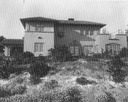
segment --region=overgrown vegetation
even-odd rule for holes
[[[98,84],[96,82],[92,80],[88,80],[84,77],[79,77],[81,78],[77,78],[76,81],[77,83],[82,85],[93,84]]]
[[[119,55],[121,58],[125,58],[128,57],[128,48],[124,48],[126,47],[122,48],[119,54]]]
[[[113,78],[113,81],[117,82],[120,83],[118,82],[123,82],[124,81],[126,76],[127,76],[126,71],[125,72],[124,68],[126,65],[120,58],[119,56],[115,56],[111,59],[112,60],[108,62],[108,66],[109,64],[108,69],[109,70],[107,70]]]
[[[50,49],[49,52],[49,59],[52,61],[56,62],[61,61],[59,62],[68,61],[72,60],[72,55],[69,51],[68,46],[67,48],[64,44],[63,46],[55,47],[54,49]]]

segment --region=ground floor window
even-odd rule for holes
[[[108,44],[106,44],[105,47],[106,51],[107,51],[111,54],[118,54],[120,50],[120,44],[112,43]]]
[[[92,53],[92,51],[93,45],[84,45],[83,49],[84,53],[84,55],[88,55],[88,54]]]
[[[34,51],[37,52],[43,52],[43,43],[35,43],[34,46]]]
[[[80,52],[79,51],[79,46],[70,46],[70,51],[74,56],[78,56]]]

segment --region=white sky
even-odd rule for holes
[[[101,1],[93,0],[0,0],[0,36],[2,35],[6,37],[7,38],[22,38],[24,35],[24,30],[22,25],[19,19],[25,17],[33,17],[39,16],[51,18],[56,19],[60,19],[66,20],[69,18],[75,18],[75,20],[81,20],[92,21],[102,23],[104,23],[108,25],[104,27],[111,33],[112,33],[119,30],[117,29],[122,29],[123,31],[127,28],[128,22],[128,0],[117,0],[119,1],[113,0],[99,0]]]

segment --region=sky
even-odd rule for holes
[[[0,0],[0,36],[2,36],[2,35],[6,38],[11,38],[11,39],[15,38],[19,39],[23,37],[24,35],[24,29],[20,21],[20,18],[33,17],[38,17],[38,16],[56,19],[62,20],[66,20],[69,18],[74,18],[75,20],[79,20],[92,21],[106,24],[106,26],[104,27],[108,32],[112,34],[117,33],[118,29],[122,29],[123,33],[128,27],[128,0]]]

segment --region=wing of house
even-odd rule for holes
[[[24,42],[23,39],[4,39],[0,44],[4,46],[4,52],[5,56],[9,56],[16,52],[20,52],[18,53],[23,52],[23,46]]]

